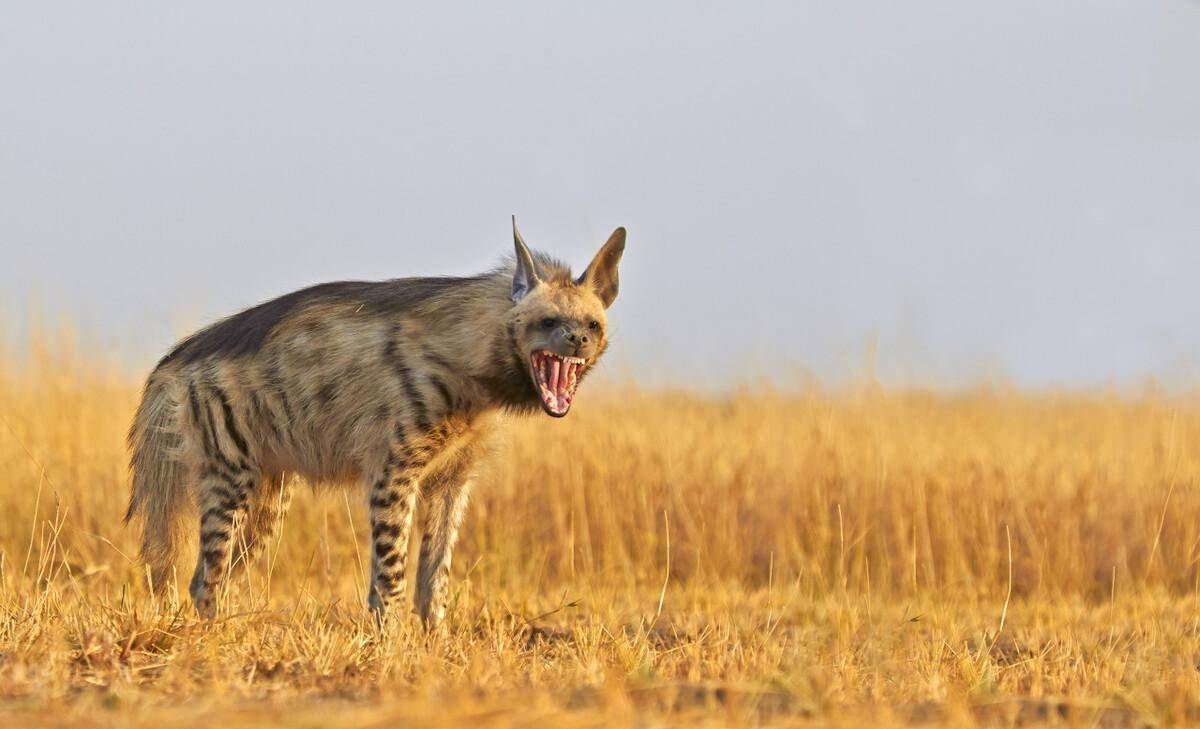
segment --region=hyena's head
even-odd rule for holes
[[[512,335],[514,347],[526,366],[529,380],[545,412],[555,418],[567,415],[581,380],[606,349],[608,338],[606,310],[615,300],[618,290],[618,265],[624,249],[626,233],[624,228],[616,228],[581,276],[573,279],[567,272],[542,270],[518,232],[514,221],[514,240],[516,252],[516,267],[512,284],[513,307],[508,312],[507,329]]]

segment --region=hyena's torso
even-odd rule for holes
[[[417,582],[418,609],[427,623],[436,623],[444,614],[450,558],[478,454],[501,409],[565,416],[579,382],[606,347],[604,310],[616,295],[616,265],[623,248],[624,231],[619,228],[579,280],[550,258],[533,259],[516,234],[516,264],[482,276],[326,284],[290,294],[226,319],[182,342],[151,374],[132,432],[134,484],[129,514],[144,517],[142,554],[158,587],[170,579],[180,518],[194,503],[199,514],[200,553],[189,591],[202,615],[215,614],[216,592],[231,566],[251,558],[273,536],[290,500],[290,473],[314,483],[363,483],[371,506],[372,608],[381,612],[404,593],[408,537],[418,499],[426,500]]]
[[[252,466],[265,472],[294,472],[313,482],[344,481],[362,476],[364,467],[380,462],[395,439],[406,442],[414,436],[436,433],[447,445],[486,422],[494,412],[485,385],[446,359],[454,356],[403,314],[388,317],[356,311],[357,305],[316,303],[288,320],[256,356],[233,359],[214,357],[166,369],[178,387],[188,386],[179,396],[189,403],[206,395],[217,397],[219,418],[210,425],[205,407],[188,409],[189,422],[201,435],[211,428],[232,433],[236,422],[255,435],[253,453],[243,453],[235,435],[232,449],[194,448],[193,461],[200,461],[217,452],[249,459]],[[226,419],[222,394],[236,415]]]

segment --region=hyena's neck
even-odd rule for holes
[[[516,343],[516,333],[507,324],[507,315],[513,304],[511,297],[511,271],[503,269],[465,285],[446,296],[429,301],[418,313],[424,348],[433,367],[444,377],[461,385],[454,400],[460,409],[480,411],[501,408],[520,411],[537,409],[539,400]]]

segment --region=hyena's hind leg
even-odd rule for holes
[[[417,597],[417,609],[425,626],[432,630],[444,619],[448,596],[448,586],[452,553],[471,489],[471,461],[465,458],[428,479],[425,485],[426,505],[419,559],[416,593]]]
[[[210,473],[201,478],[198,484],[198,499],[200,506],[200,537],[198,562],[190,584],[190,593],[197,611],[203,617],[210,618],[216,615],[217,592],[227,574],[236,528],[244,518],[248,494],[254,489],[254,480],[247,469],[225,476]]]
[[[285,474],[261,478],[257,489],[251,489],[246,507],[246,514],[235,534],[234,556],[231,562],[234,569],[247,567],[278,535],[282,521],[290,507],[294,486],[293,479]]]

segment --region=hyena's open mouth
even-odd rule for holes
[[[563,356],[544,350],[531,353],[531,366],[543,408],[547,414],[556,417],[564,417],[569,410],[577,388],[586,365],[585,359],[577,357]]]

